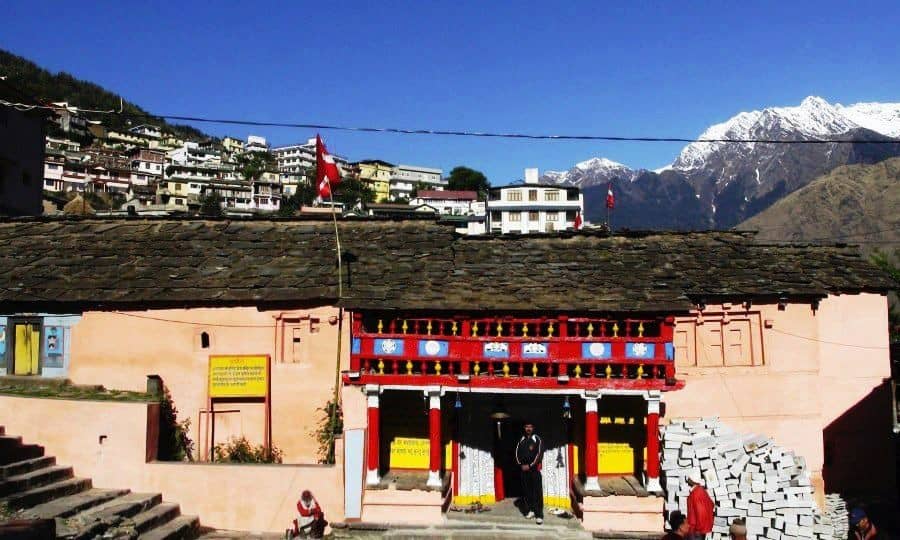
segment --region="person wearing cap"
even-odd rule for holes
[[[687,522],[686,517],[682,512],[676,510],[670,514],[669,519],[670,531],[662,537],[662,540],[684,540],[689,534],[689,526]]]
[[[736,518],[731,524],[729,528],[729,532],[730,536],[733,540],[747,540],[747,534],[746,521],[742,518]]]
[[[862,508],[856,507],[849,514],[849,521],[855,540],[877,540],[888,537],[880,533]]]
[[[714,517],[714,505],[712,500],[705,488],[703,486],[703,478],[697,470],[688,475],[687,482],[691,487],[691,491],[688,497],[687,508],[687,521],[689,526],[690,534],[693,539],[702,539],[708,534],[712,532]]]
[[[524,426],[524,434],[516,446],[515,457],[521,469],[521,478],[524,498],[526,503],[528,512],[526,518],[530,519],[535,518],[537,524],[543,524],[543,498],[541,468],[543,452],[543,443],[541,439],[534,431],[534,425],[528,421]]]
[[[323,538],[326,523],[323,512],[320,506],[309,490],[304,490],[301,495],[300,499],[297,503],[298,516],[294,521],[293,536],[305,535],[311,538]]]

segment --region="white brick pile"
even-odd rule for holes
[[[846,502],[839,494],[827,494],[825,497],[825,515],[830,518],[834,528],[835,538],[846,539],[849,533],[849,514]]]
[[[703,477],[706,489],[715,503],[715,518],[712,540],[728,539],[729,524],[737,517],[745,518],[749,540],[791,540],[802,538],[822,540],[834,538],[835,529],[829,516],[822,516],[816,507],[808,469],[803,458],[775,445],[771,439],[759,435],[737,433],[716,418],[674,422],[660,428],[662,440],[662,472],[666,493],[666,510],[687,512],[687,499],[690,492],[686,479],[694,471]]]

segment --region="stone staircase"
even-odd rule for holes
[[[181,515],[179,505],[162,501],[161,494],[132,493],[128,490],[93,488],[90,479],[75,477],[72,467],[57,465],[55,457],[45,455],[44,448],[38,445],[22,443],[21,437],[7,436],[4,428],[0,425],[0,523],[9,520],[54,519],[56,523],[56,538],[77,540],[99,538],[110,539],[183,540],[201,537],[199,517]]]

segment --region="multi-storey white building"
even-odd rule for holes
[[[138,185],[148,185],[157,181],[162,177],[165,164],[165,153],[160,150],[153,150],[145,148],[135,148],[130,153],[132,171],[131,178],[132,183]]]
[[[269,148],[268,144],[265,138],[260,136],[250,135],[249,134],[246,145],[244,147],[244,151],[249,152],[268,152]]]
[[[142,136],[156,139],[160,139],[162,137],[162,133],[159,127],[147,124],[143,124],[130,128],[129,131]]]
[[[447,180],[442,178],[442,170],[440,169],[418,166],[401,164],[394,167],[392,171],[389,188],[390,198],[394,200],[401,198],[411,199],[414,188],[418,187],[427,190],[441,190],[445,188],[447,184]]]
[[[538,183],[537,169],[527,169],[524,184],[492,188],[487,202],[488,230],[492,233],[523,233],[552,232],[575,227],[576,217],[580,214],[583,220],[583,196],[578,187],[565,187],[557,185],[546,185]]]
[[[221,163],[221,157],[220,153],[210,148],[201,147],[197,142],[187,141],[180,147],[167,153],[168,160],[175,164],[194,165],[208,163]]]

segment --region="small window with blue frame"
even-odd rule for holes
[[[66,328],[62,326],[46,326],[44,334],[44,353],[43,366],[46,368],[60,368],[64,367],[65,333]]]

